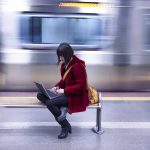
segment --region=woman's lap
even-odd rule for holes
[[[67,96],[64,95],[60,96],[59,96],[55,98],[50,99],[48,98],[44,95],[40,93],[38,93],[37,96],[38,99],[45,104],[50,104],[61,107],[62,106],[68,107],[68,100]]]
[[[59,96],[55,98],[50,99],[47,101],[50,101],[53,105],[57,106],[61,106],[59,107],[64,106],[68,107],[68,100],[67,96],[63,95],[64,96]]]

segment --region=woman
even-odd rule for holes
[[[67,137],[69,132],[70,134],[71,132],[71,126],[67,120],[65,114],[66,116],[66,109],[70,114],[73,113],[85,111],[89,103],[87,86],[86,73],[85,66],[85,62],[76,57],[72,48],[68,43],[61,43],[57,49],[58,63],[62,62],[61,67],[61,79],[50,91],[57,93],[64,94],[60,96],[55,98],[49,99],[40,93],[37,94],[37,98],[42,102],[46,104],[47,107],[54,116],[56,120],[61,126],[61,132],[58,136],[59,140]]]

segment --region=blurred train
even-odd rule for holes
[[[88,77],[88,82],[99,90],[104,91],[150,91],[150,1],[144,0],[72,0],[12,0],[1,0],[0,5],[0,77],[0,91],[32,91],[36,90],[33,82],[36,81],[43,82],[47,88],[52,87],[60,78],[59,72],[60,66],[57,66],[56,48],[62,42],[69,42],[75,51],[75,54],[86,62]]]

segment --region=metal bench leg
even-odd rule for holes
[[[96,117],[96,127],[92,128],[93,132],[98,134],[102,134],[104,132],[101,127],[101,108],[99,107],[98,106],[97,110],[96,114],[97,112]]]

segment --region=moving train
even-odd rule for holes
[[[74,49],[76,55],[85,61],[87,66],[88,82],[99,90],[102,91],[150,91],[150,1],[142,0],[133,1],[129,0],[73,0],[75,1],[67,0],[17,0],[10,1],[8,0],[1,0],[0,7],[0,79],[0,91],[36,91],[34,81],[41,82],[48,88],[51,88],[60,78],[59,72],[60,66],[57,65],[56,48],[62,42],[68,42]]]

